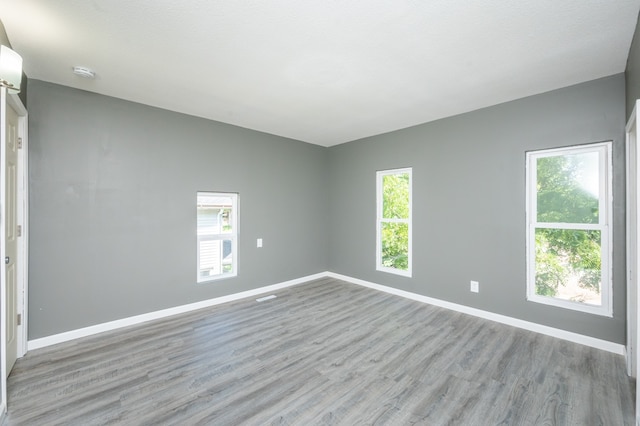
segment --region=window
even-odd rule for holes
[[[528,300],[601,315],[612,316],[611,254],[611,240],[610,227],[612,203],[611,178],[611,142],[566,148],[532,152],[527,153],[527,266],[527,294]]]
[[[197,192],[197,282],[203,282],[237,275],[237,240],[238,226],[237,215],[238,194],[230,193]]]
[[[411,252],[412,248],[411,237],[412,181],[411,183],[412,168],[400,169],[377,172],[377,231],[376,266],[378,270],[411,277]]]

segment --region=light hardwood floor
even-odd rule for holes
[[[633,395],[622,357],[613,354],[330,279],[325,279],[275,292],[278,298],[259,303],[251,298],[31,352],[17,363],[9,379],[7,425],[99,424],[150,425],[168,424],[257,425],[358,425],[362,424],[419,425],[633,425]]]

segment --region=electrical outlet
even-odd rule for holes
[[[262,248],[263,246],[263,242],[262,238],[258,238],[257,241],[257,248]]]
[[[480,292],[479,291],[479,282],[477,281],[470,281],[470,291],[476,293]]]

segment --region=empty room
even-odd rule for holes
[[[639,0],[332,1],[4,0],[0,6],[0,258],[0,425],[272,425],[640,425],[636,381],[639,359],[639,307],[640,151],[636,143],[640,72]]]

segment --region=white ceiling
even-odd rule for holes
[[[30,77],[326,146],[383,133],[624,71],[640,5],[640,0],[350,0],[137,0],[3,0],[0,16],[14,49],[24,57],[24,70]],[[98,74],[95,80],[86,80],[71,73],[74,65],[90,67]]]

